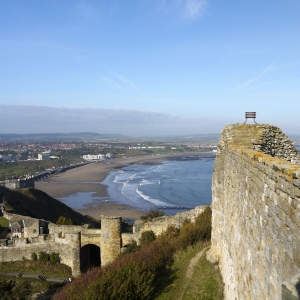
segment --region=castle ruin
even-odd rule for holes
[[[212,262],[219,262],[220,268],[224,283],[225,299],[234,300],[265,299],[263,300],[299,299],[300,247],[299,227],[300,223],[300,171],[299,156],[291,141],[276,126],[252,124],[237,124],[224,127],[219,141],[212,183],[212,244],[211,249],[207,256]]]

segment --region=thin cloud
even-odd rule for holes
[[[110,77],[106,76],[102,76],[101,79],[106,82],[118,89],[125,89],[126,87],[130,87],[131,89],[138,90],[138,86],[132,81],[126,77],[122,75],[115,72],[111,72],[110,71],[111,75]]]
[[[270,84],[276,82],[281,81],[287,78],[285,77],[284,77],[274,80],[269,81],[262,84],[258,85],[243,89],[243,90],[238,91],[235,93],[234,94],[242,93],[243,92],[256,88]]]
[[[170,0],[160,0],[162,1],[157,1],[157,4],[155,8],[155,12],[158,13],[177,14],[182,16],[187,19],[196,19],[200,17],[205,13],[208,1],[206,0],[176,0],[178,1]]]
[[[185,14],[187,18],[194,19],[202,16],[205,11],[205,9],[207,5],[207,1],[205,0],[188,0],[183,2],[185,2]]]
[[[115,88],[120,89],[122,89],[121,85],[112,79],[105,76],[101,76],[101,79],[107,83],[108,83]]]
[[[244,83],[240,85],[233,88],[232,91],[237,92],[243,90],[244,90],[249,87],[252,83],[259,81],[263,76],[272,71],[274,64],[271,64],[260,72],[259,75],[258,75]]]
[[[118,79],[122,82],[127,84],[133,89],[137,90],[138,88],[136,84],[134,83],[129,79],[122,75],[118,75],[120,74],[116,75]]]

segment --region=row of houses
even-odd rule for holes
[[[92,161],[100,161],[102,160],[114,158],[114,155],[110,153],[106,153],[108,154],[97,154],[95,155],[91,154],[83,155],[83,159],[85,160]]]

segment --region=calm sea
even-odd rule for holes
[[[211,182],[214,162],[214,158],[196,157],[184,157],[179,160],[168,161],[158,164],[134,164],[123,168],[115,172],[110,173],[103,183],[107,185],[109,194],[111,198],[121,202],[145,211],[153,208],[165,211],[169,216],[181,211],[189,210],[199,205],[211,204]]]

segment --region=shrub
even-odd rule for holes
[[[154,232],[151,230],[147,231],[145,231],[141,234],[140,243],[141,246],[147,245],[155,240],[156,237]]]
[[[0,292],[2,293],[6,291],[11,291],[11,290],[14,286],[15,285],[15,281],[13,280],[8,280],[0,279]]]
[[[24,300],[29,299],[31,298],[32,288],[31,284],[27,281],[24,280],[24,281],[17,282],[15,286],[13,287],[11,291],[13,295],[13,299]]]
[[[120,257],[126,256],[127,255],[131,253],[133,253],[140,249],[140,246],[137,245],[136,241],[132,240],[134,241],[131,241],[131,243],[127,245],[125,249],[119,256]]]
[[[32,252],[31,255],[31,259],[32,261],[36,261],[37,259],[37,254],[34,252]]]
[[[165,240],[172,240],[174,238],[179,236],[180,232],[179,228],[175,227],[174,225],[170,225],[163,233],[159,235],[159,238]]]
[[[144,221],[149,221],[155,218],[157,218],[165,215],[165,213],[164,212],[157,209],[152,209],[150,210],[144,215],[139,218]]]
[[[179,243],[181,244],[182,248],[185,248],[190,245],[193,245],[202,240],[206,240],[210,239],[211,235],[211,209],[210,207],[206,207],[203,213],[198,216],[197,217],[194,223],[190,222],[185,222],[180,231],[180,237],[179,235],[180,240]]]
[[[32,291],[32,289],[31,284],[27,281],[25,280],[17,282],[14,280],[0,280],[0,291],[1,299],[13,300],[14,299],[23,300],[30,299]]]
[[[71,219],[69,218],[63,217],[65,216],[60,216],[56,223],[58,225],[73,225],[73,223]]]
[[[48,262],[50,259],[50,255],[48,253],[44,252],[39,252],[39,261],[44,262]]]
[[[49,259],[51,264],[59,264],[60,262],[60,258],[59,253],[52,252],[50,255],[50,258]]]

